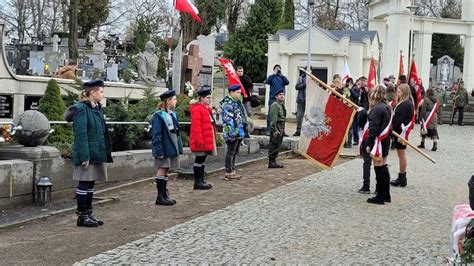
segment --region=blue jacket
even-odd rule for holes
[[[295,88],[298,92],[297,98],[296,102],[302,102],[302,103],[306,102],[306,74],[302,74],[298,79],[297,84],[295,87]]]
[[[285,76],[281,75],[272,74],[265,80],[265,84],[271,85],[270,86],[270,90],[269,101],[275,100],[276,92],[283,88],[284,90],[285,88],[285,86],[289,84],[289,82],[287,78]]]
[[[170,158],[179,156],[179,154],[183,154],[183,146],[180,134],[179,128],[179,124],[176,113],[172,111],[172,115],[174,127],[177,132],[178,142],[178,151],[176,148],[171,138],[171,134],[172,134],[168,128],[168,121],[166,117],[166,112],[162,110],[159,110],[154,113],[152,121],[152,154],[154,158],[161,157]]]
[[[227,96],[220,102],[222,111],[223,133],[223,137],[225,141],[233,141],[237,139],[241,139],[245,136],[243,116],[243,108],[241,108],[242,104],[238,101],[233,99],[229,96]]]

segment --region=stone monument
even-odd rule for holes
[[[157,80],[156,79],[158,67],[158,58],[155,52],[155,45],[152,41],[148,41],[145,46],[145,52],[138,54],[139,59],[138,68],[138,81],[147,85],[156,85]]]
[[[183,53],[182,49],[183,37],[181,33],[177,46],[173,52],[173,57],[172,74],[171,87],[176,90],[177,94],[181,93],[182,87],[182,73],[183,75],[182,67]]]
[[[198,88],[198,76],[200,71],[201,71],[203,63],[203,58],[199,56],[199,46],[195,44],[191,44],[190,46],[189,44],[189,50],[188,54],[183,57],[183,66],[185,70],[185,80],[183,81],[187,82],[190,81],[194,88]]]
[[[188,44],[189,48],[191,44],[195,44],[199,46],[199,55],[202,59],[202,67],[198,75],[198,88],[205,87],[213,88],[213,68],[215,60],[215,37],[209,36],[199,35],[196,40],[194,40]]]
[[[14,136],[18,143],[27,147],[33,147],[41,145],[45,142],[49,135],[50,131],[50,125],[48,120],[45,115],[38,111],[30,110],[21,114],[14,119],[14,123],[16,127],[20,127]]]
[[[461,71],[459,67],[455,66],[455,60],[446,55],[445,55],[437,60],[437,65],[433,66],[430,71],[431,86],[435,86],[435,85],[440,83],[449,88],[452,88],[457,80],[463,76]]]

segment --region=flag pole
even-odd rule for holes
[[[334,89],[307,71],[302,68],[298,68],[302,71],[306,72],[307,75],[315,81],[324,87],[324,88],[340,98],[342,100],[357,111],[360,107],[348,99],[346,98]],[[407,140],[399,135],[399,134],[392,130],[392,134],[398,138],[404,143],[405,143],[423,156],[429,160],[434,163],[436,163],[436,161],[429,156]]]

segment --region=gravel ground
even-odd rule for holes
[[[323,171],[255,197],[127,244],[79,262],[79,264],[154,263],[177,264],[267,263],[356,264],[444,264],[447,253],[453,206],[468,201],[467,181],[473,173],[471,158],[474,141],[472,137],[472,127],[440,126],[439,130],[441,138],[438,152],[425,151],[438,162],[433,164],[409,149],[408,187],[404,188],[391,188],[392,203],[384,205],[374,205],[366,203],[368,196],[356,192],[361,184],[362,160],[353,160],[327,171]],[[392,151],[389,162],[392,179],[396,176],[398,169],[398,159]],[[419,142],[417,129],[411,137],[413,142]],[[293,171],[298,172],[300,168],[294,167]],[[432,147],[428,140],[427,146]]]

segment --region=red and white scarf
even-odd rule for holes
[[[436,102],[433,109],[431,111],[426,121],[423,118],[422,121],[422,126],[426,133],[427,129],[427,128],[431,122],[439,106],[439,102]]]
[[[414,121],[412,120],[406,125],[402,123],[401,126],[402,130],[400,134],[400,136],[404,138],[406,140],[408,140],[409,134],[410,134],[412,129],[413,129],[414,123]]]
[[[374,145],[370,153],[373,157],[377,158],[381,158],[383,153],[382,148],[382,141],[386,138],[391,134],[392,116],[389,123],[385,129],[377,136],[375,140]],[[366,122],[366,123],[363,130],[362,138],[362,142],[367,139],[369,132],[369,122]]]

